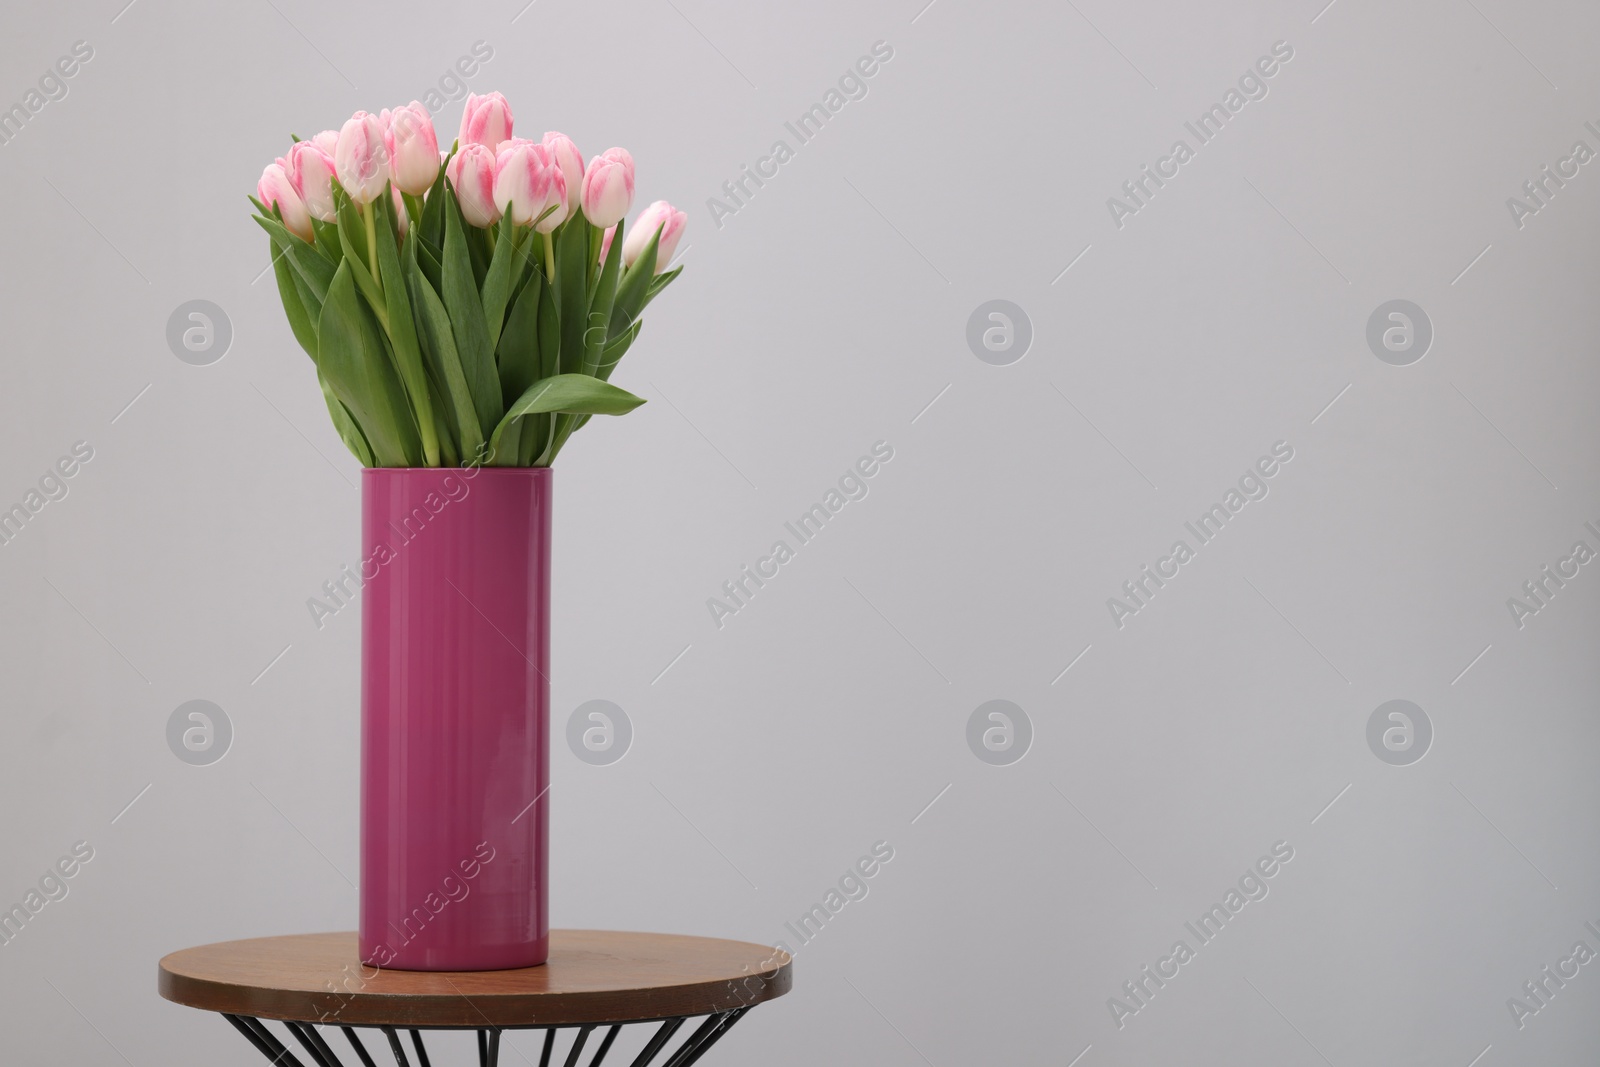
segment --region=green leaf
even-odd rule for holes
[[[319,303],[324,299],[335,272],[336,266],[317,253],[312,246],[286,229],[281,223],[274,219],[256,216],[255,220],[287,254],[290,264],[309,286]]]
[[[362,263],[366,262],[367,251],[364,224],[356,207],[336,180],[331,183],[331,193],[334,203],[336,218],[336,225],[340,233],[340,240],[347,257],[356,258]]]
[[[584,350],[581,372],[594,376],[601,359],[601,352],[607,341],[612,308],[618,285],[624,235],[624,222],[619,220],[591,299],[587,314],[587,328],[584,335]]]
[[[336,224],[313,218],[311,222],[315,237],[314,248],[336,269],[341,255],[341,248]]]
[[[297,294],[306,312],[311,328],[311,335],[314,346],[316,328],[319,321],[323,304],[315,296],[306,283],[297,272],[291,271],[291,278]]]
[[[663,290],[682,273],[683,268],[681,266],[670,271],[657,275],[649,281],[645,303],[645,307]]]
[[[385,324],[396,358],[398,370],[420,429],[424,460],[426,466],[439,466],[440,459],[433,405],[395,238],[396,221],[393,217],[393,202],[386,186],[385,194],[368,206],[368,210],[380,212],[375,229],[379,270],[382,277],[386,314]]]
[[[388,467],[417,466],[421,455],[419,432],[375,317],[358,294],[348,259],[340,265],[330,286],[318,327],[318,366],[332,390],[364,432],[376,465]]]
[[[610,328],[611,335],[615,336],[636,321],[647,299],[649,285],[654,276],[660,233],[660,229],[651,237],[633,264],[624,273],[613,306]]]
[[[555,300],[555,287],[546,279],[538,295],[539,300],[537,329],[538,339],[539,369],[536,378],[548,378],[560,373],[560,347],[561,343],[560,312]]]
[[[561,329],[559,373],[582,373],[589,306],[590,252],[594,227],[579,213],[568,219],[554,232],[556,268],[555,286]],[[557,420],[552,439],[556,450],[570,433],[575,416],[563,413]]]
[[[407,212],[409,228],[417,227],[421,219],[423,208],[423,198],[402,191],[401,198]]]
[[[476,287],[481,290],[486,277],[492,253],[489,244],[488,230],[467,225],[464,232],[470,259],[473,269]]]
[[[498,346],[501,331],[505,322],[505,313],[515,285],[514,270],[518,265],[517,235],[512,215],[508,210],[501,220],[493,255],[483,283],[481,295],[489,345],[492,351]]]
[[[589,251],[585,261],[589,264],[588,284],[591,291],[597,282],[602,266],[601,247],[603,243],[604,233],[600,228],[590,225],[589,230]]]
[[[344,254],[343,265],[348,266],[352,274],[354,282],[387,331],[388,326],[386,302],[380,286],[369,270],[364,222],[354,205],[346,198],[340,202],[338,230]]]
[[[297,288],[292,269],[288,262],[288,253],[279,247],[276,241],[270,241],[270,252],[280,297],[292,331],[297,341],[315,363],[317,355],[317,342],[316,327]],[[320,306],[318,312],[320,318]]]
[[[621,415],[645,403],[644,399],[612,385],[582,374],[560,374],[536,382],[509,408],[490,439],[490,456],[495,465],[510,465],[516,462],[514,454],[508,463],[498,463],[504,433],[518,420],[532,414],[547,413]]]
[[[381,287],[369,269],[369,248],[366,235],[365,222],[362,212],[335,181],[331,186],[336,208],[338,234],[344,261],[350,264],[355,283],[383,325],[387,329],[387,310]]]
[[[440,396],[448,400],[448,405],[440,403],[439,408],[448,408],[462,455],[476,456],[485,440],[480,420],[455,342],[450,320],[442,301],[420,270],[410,270],[406,278],[412,306],[416,309],[423,351],[431,373],[443,386]]]
[[[608,341],[604,347],[596,372],[596,377],[603,381],[607,381],[618,363],[634,341],[642,327],[642,321],[635,321],[627,330]]]
[[[553,413],[620,415],[628,413],[645,403],[644,399],[618,387],[581,374],[561,374],[533,383],[508,410],[501,424],[530,414]]]
[[[608,381],[617,364],[636,338],[642,326],[642,321],[636,321],[627,330],[608,341],[603,349],[601,359],[595,375],[600,381]],[[569,437],[588,422],[590,416],[579,416],[567,436]]]
[[[432,408],[432,413],[436,439],[438,443],[440,456],[440,465],[446,467],[455,467],[461,464],[460,452],[455,442],[455,435],[450,424],[448,407],[441,404]]]
[[[358,425],[349,411],[333,392],[326,379],[319,372],[318,379],[332,420],[341,438],[349,449],[364,466],[369,467],[375,466],[371,449]]]
[[[412,240],[409,246],[415,250],[418,265],[436,291],[441,288],[442,270],[442,252],[433,248],[424,240]]]
[[[559,373],[561,331],[558,308],[555,301],[554,288],[546,279],[540,290],[537,328],[539,365],[535,380],[548,378]],[[523,449],[521,465],[531,465],[550,448],[555,439],[556,425],[562,417],[552,414],[540,414],[530,417],[531,431],[526,425],[523,431]]]
[[[535,461],[549,445],[556,416],[548,414],[536,414],[527,417],[515,424],[514,431],[520,431],[520,440],[517,466],[534,466]],[[512,433],[508,431],[506,436],[508,441]]]
[[[419,226],[417,231],[423,240],[429,244],[436,252],[443,247],[445,228],[445,195],[446,185],[445,172],[448,157],[442,165],[434,183],[425,201]],[[455,155],[453,149],[449,155]]]
[[[446,466],[454,466],[459,462],[461,433],[450,391],[444,384],[442,365],[430,349],[425,310],[413,280],[419,275],[417,255],[419,242],[411,239],[402,246],[402,271],[422,353],[425,373],[438,431],[441,461]],[[464,383],[460,394],[465,398],[470,428],[475,437],[482,437]]]
[[[498,341],[497,362],[502,396],[518,397],[541,375],[538,341],[538,314],[543,287],[541,275],[535,270],[518,293]]]
[[[446,231],[440,295],[448,317],[456,348],[474,404],[482,435],[487,437],[500,419],[504,407],[492,349],[489,345],[482,304],[467,245],[466,232],[468,227],[452,197],[446,208]]]
[[[563,223],[556,233],[556,276],[554,282],[561,323],[561,343],[560,368],[562,373],[578,372],[582,366],[584,333],[586,328],[589,297],[587,289],[589,233],[594,228],[580,213]]]
[[[435,398],[433,410],[442,467],[456,466],[460,463],[460,433],[454,410],[447,390],[433,367],[431,359],[425,352],[426,374],[431,396]],[[475,417],[468,423],[476,430]],[[419,338],[422,331],[419,325]]]

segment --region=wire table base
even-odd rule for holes
[[[585,1049],[596,1030],[605,1030],[587,1063],[588,1067],[601,1067],[625,1025],[648,1027],[648,1022],[560,1027],[477,1028],[478,1067],[498,1067],[502,1032],[506,1029],[541,1030],[545,1033],[538,1067],[551,1067],[561,1030],[575,1031],[561,1067],[580,1067]],[[750,1009],[741,1008],[709,1015],[673,1050],[666,1051],[679,1030],[694,1017],[682,1016],[662,1020],[642,1049],[628,1067],[647,1067],[663,1055],[662,1067],[691,1067]],[[225,1013],[223,1017],[273,1064],[282,1067],[308,1067],[272,1032],[261,1019]],[[368,1040],[377,1043],[370,1031],[381,1033],[398,1067],[413,1067],[398,1027],[357,1027],[342,1025],[328,1028],[342,1031],[361,1067],[378,1067],[357,1029],[369,1030]],[[345,1067],[345,1063],[315,1023],[286,1020],[282,1024],[305,1051],[314,1067]],[[408,1028],[410,1043],[417,1067],[433,1067],[423,1038],[424,1028]]]

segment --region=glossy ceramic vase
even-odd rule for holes
[[[549,564],[552,478],[549,468],[409,469],[370,468],[363,471],[361,851],[359,942],[362,962],[376,967],[413,970],[491,970],[542,964],[547,954]]]

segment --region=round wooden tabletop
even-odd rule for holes
[[[224,942],[174,952],[160,960],[159,991],[165,999],[200,1009],[233,1015],[354,1026],[505,1028],[626,1022],[709,1014],[754,1005],[786,994],[791,986],[792,959],[782,951],[747,942],[662,934],[583,930],[551,930],[549,962],[542,966],[501,971],[441,972],[382,970],[360,964],[354,932],[295,935]]]

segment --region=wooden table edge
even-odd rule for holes
[[[791,991],[793,958],[788,953],[755,943],[721,938],[694,938],[745,946],[766,953],[762,961],[780,959],[777,967],[770,971],[660,986],[596,990],[461,994],[374,992],[319,992],[300,989],[283,989],[198,977],[178,970],[175,958],[197,950],[273,938],[250,938],[199,945],[169,953],[158,963],[158,992],[167,1001],[201,1010],[265,1019],[314,1022],[329,1025],[447,1028],[515,1028],[639,1022],[709,1014],[754,1006],[784,995]],[[443,976],[494,972],[405,972]],[[632,932],[573,930],[572,934]],[[335,931],[323,936],[350,935],[349,931]]]

